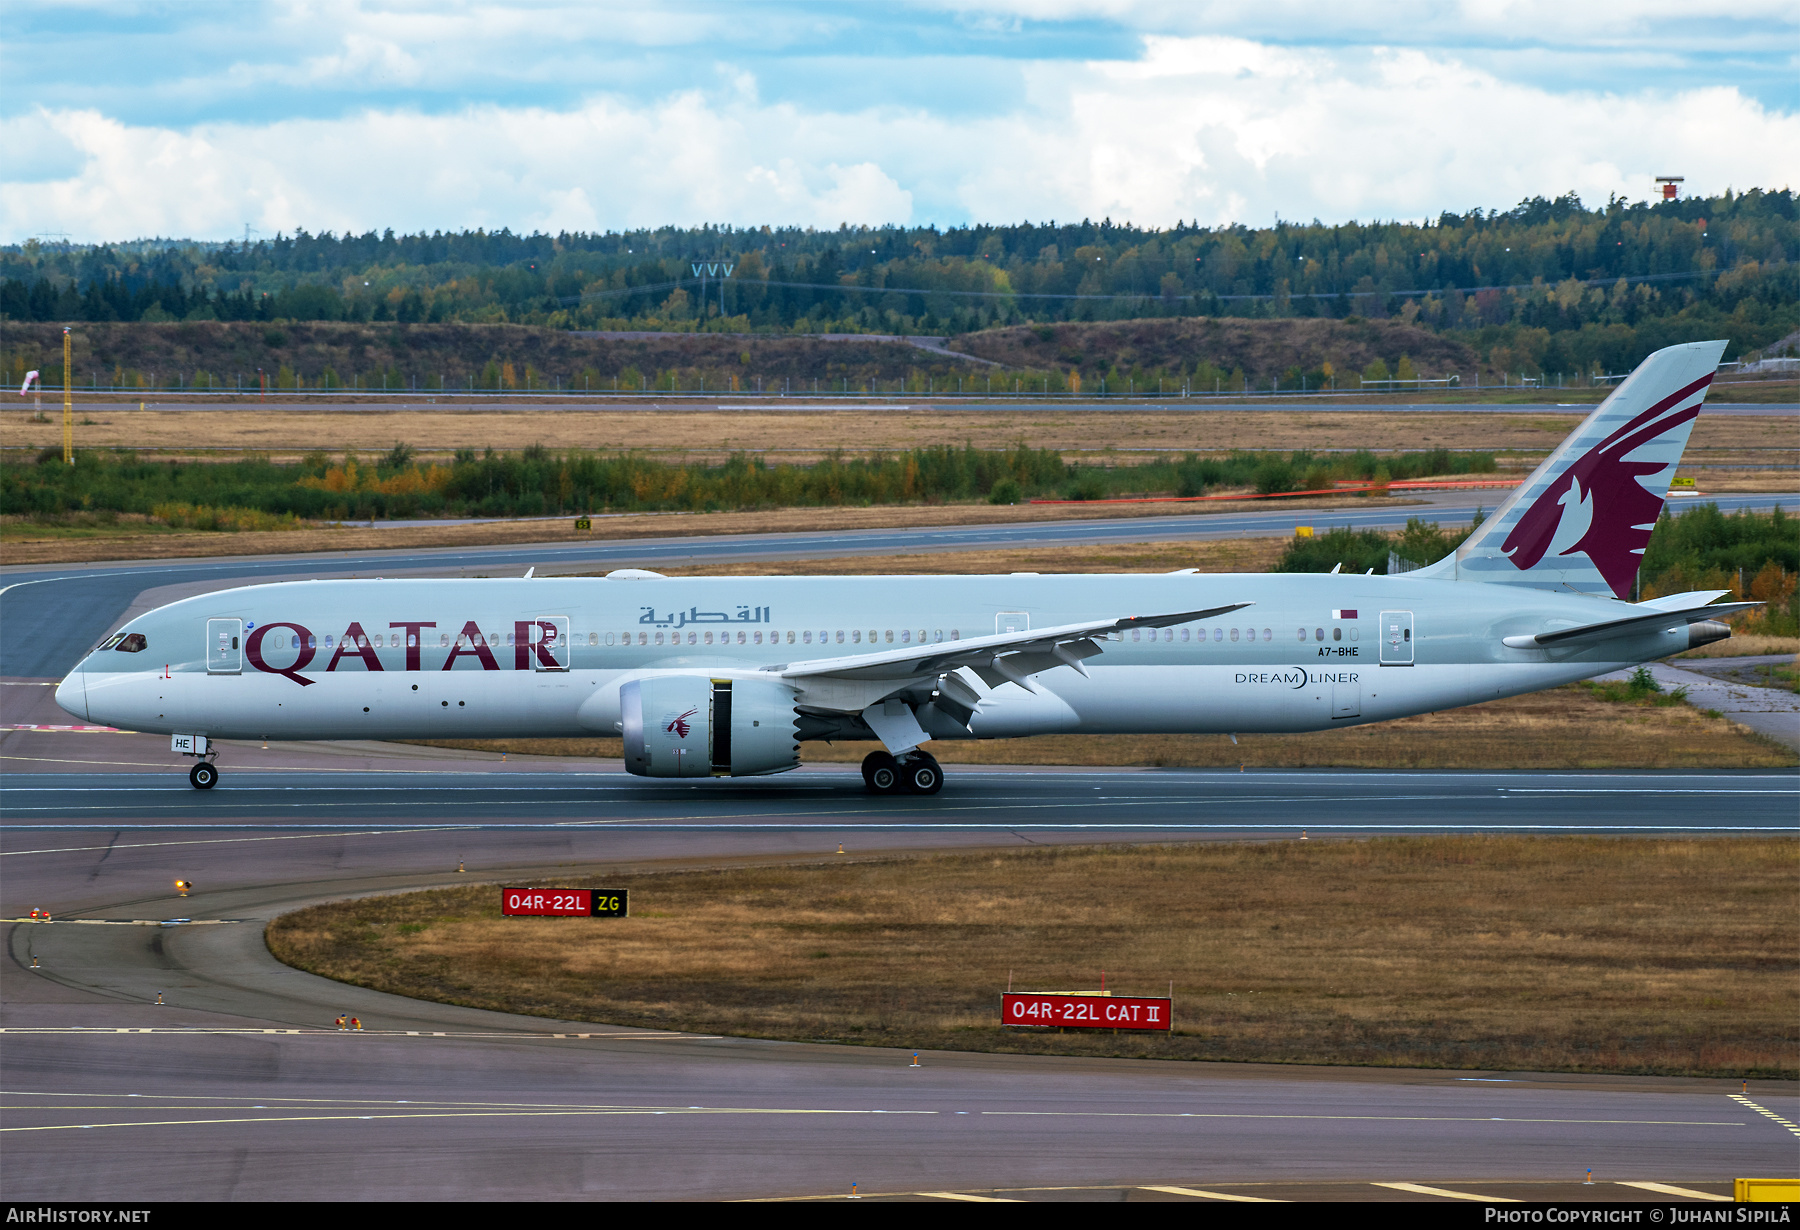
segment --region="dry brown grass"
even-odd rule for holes
[[[1794,752],[1723,717],[1711,717],[1687,705],[1666,706],[1605,702],[1574,686],[1356,728],[1287,735],[1241,735],[1236,746],[1223,735],[1050,735],[991,741],[929,742],[925,748],[945,764],[1066,765],[1183,768],[1308,768],[1317,767],[1435,769],[1674,769],[1779,768],[1800,763]],[[623,743],[617,738],[416,741],[423,745],[493,753],[621,759]],[[802,763],[860,763],[874,743],[802,744]]]
[[[1787,841],[1470,837],[1123,848],[1058,848],[666,874],[574,870],[554,883],[629,887],[630,919],[500,919],[496,887],[481,885],[323,905],[276,919],[267,936],[277,958],[319,974],[399,994],[564,1019],[757,1036],[925,1048],[1275,1062],[1790,1077],[1800,1071],[1795,919],[1800,917],[1800,846]],[[996,1026],[1000,990],[1094,988],[1102,971],[1118,994],[1175,995],[1177,1030],[1167,1037],[1007,1030]]]
[[[1676,656],[1680,658],[1717,658],[1780,654],[1800,655],[1800,638],[1736,633],[1728,639],[1706,645]]]
[[[76,446],[203,451],[206,446],[252,448],[291,458],[314,448],[383,451],[403,440],[434,456],[459,448],[541,443],[549,447],[718,455],[737,450],[779,450],[801,460],[838,448],[849,452],[965,443],[1001,449],[1023,441],[1082,455],[1119,450],[1111,460],[1129,465],[1133,449],[1195,450],[1368,448],[1376,451],[1436,448],[1547,451],[1568,434],[1586,413],[1586,407],[1559,413],[1488,413],[1447,409],[1415,412],[1327,412],[1292,406],[1269,411],[1208,411],[1203,404],[1180,410],[1138,405],[1126,413],[1078,413],[1054,407],[972,412],[930,407],[913,398],[906,409],[716,411],[710,408],[647,413],[604,409],[553,410],[536,407],[377,406],[337,412],[257,405],[198,406],[179,410],[136,410],[135,403],[92,410],[95,425],[76,427]],[[1792,446],[1792,416],[1701,416],[1692,432],[1690,460],[1716,448],[1740,452]],[[29,412],[0,413],[0,444],[35,449],[61,444],[60,414],[32,424]]]

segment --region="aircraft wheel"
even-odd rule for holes
[[[928,795],[937,793],[942,788],[944,779],[941,768],[935,759],[927,755],[920,754],[901,767],[904,787],[909,793]]]
[[[901,767],[892,755],[883,750],[870,753],[862,763],[862,772],[866,787],[875,794],[894,794],[902,788],[902,778]]]
[[[190,783],[196,790],[210,790],[217,782],[219,774],[216,768],[210,763],[203,761],[194,765],[189,774]]]

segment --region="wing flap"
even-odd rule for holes
[[[1079,660],[1103,652],[1093,639],[1108,633],[1146,627],[1161,628],[1204,619],[1242,609],[1252,603],[1234,603],[1194,611],[1098,620],[903,649],[793,663],[767,668],[772,673],[796,680],[822,676],[862,680],[890,679],[895,681],[949,672],[967,666],[996,686],[1013,678],[1014,672],[1028,674],[1062,665],[1079,668]],[[997,665],[1012,656],[1024,660],[1008,669]],[[988,671],[997,671],[999,678],[992,678]]]

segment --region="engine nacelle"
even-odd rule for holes
[[[700,675],[663,675],[627,681],[619,690],[625,766],[634,775],[660,777],[742,776],[783,772],[799,766],[794,689],[770,680],[715,679]]]

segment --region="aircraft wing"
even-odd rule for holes
[[[944,673],[967,666],[995,686],[1008,680],[1019,681],[1036,672],[1067,664],[1085,674],[1081,660],[1101,653],[1096,637],[1133,628],[1161,628],[1216,616],[1247,607],[1251,603],[1237,603],[1178,613],[1105,619],[850,656],[835,657],[769,667],[767,671],[797,681],[824,676],[861,681],[902,680]]]
[[[1596,642],[1623,635],[1635,634],[1725,617],[1763,604],[1758,601],[1695,606],[1677,610],[1654,610],[1650,613],[1532,635],[1506,636],[1502,642],[1509,648],[1538,648]]]

